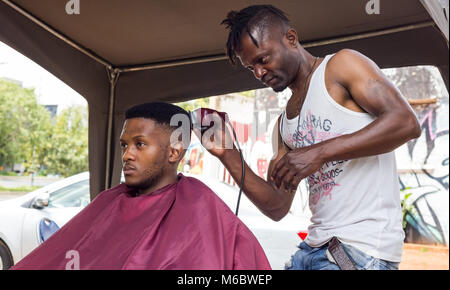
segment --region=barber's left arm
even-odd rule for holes
[[[356,104],[368,113],[377,117],[372,123],[360,130],[353,133],[337,137],[306,147],[295,149],[286,154],[274,167],[271,177],[278,187],[297,187],[300,181],[319,170],[325,162],[351,159],[387,153],[395,149],[411,139],[419,137],[421,132],[416,116],[412,109],[395,86],[385,76],[374,62],[361,54],[351,50],[340,50],[328,63],[326,72],[330,81],[346,90]]]

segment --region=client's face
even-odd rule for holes
[[[164,176],[166,167],[168,166],[168,156],[167,152],[169,143],[169,135],[165,129],[160,126],[153,120],[144,118],[133,118],[125,121],[120,139],[120,143],[122,151],[122,159],[125,182],[128,186],[143,190],[150,188]]]

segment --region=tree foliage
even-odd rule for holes
[[[68,176],[88,170],[88,138],[87,109],[83,106],[73,106],[64,110],[58,115],[50,131],[51,138],[43,152],[44,159],[43,164],[46,165],[48,173],[59,174],[64,176]]]
[[[190,111],[192,111],[198,108],[205,107],[209,107],[209,98],[201,98],[197,99],[189,101],[177,103],[173,104],[179,106],[189,112]]]
[[[27,172],[34,172],[41,170],[60,175],[68,176],[88,169],[88,139],[87,108],[83,106],[69,107],[52,119],[47,109],[38,103],[33,89],[27,89],[14,82],[0,79],[0,166],[6,166],[12,168],[15,163],[24,164]]]
[[[0,80],[0,164],[6,165],[12,167],[14,163],[20,162],[25,159],[30,163],[34,162],[33,158],[37,158],[36,152],[39,152],[41,145],[40,140],[46,137],[46,129],[50,123],[50,116],[47,110],[42,106],[37,104],[36,98],[33,89],[26,89],[15,83],[4,80]]]

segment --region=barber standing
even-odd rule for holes
[[[239,60],[242,65],[252,71],[257,79],[277,92],[289,87],[292,93],[285,110],[280,116],[274,130],[272,142],[275,154],[269,165],[267,181],[259,177],[246,165],[243,191],[262,213],[276,221],[281,219],[289,212],[298,184],[306,177],[310,192],[309,203],[312,215],[307,237],[286,267],[288,269],[397,269],[401,258],[404,237],[398,180],[395,157],[393,150],[411,139],[419,137],[421,131],[414,113],[399,91],[383,74],[374,62],[356,51],[345,49],[322,58],[311,55],[300,45],[298,35],[283,12],[270,5],[254,5],[238,11],[231,11],[223,22],[229,30],[227,53],[233,65]],[[208,151],[220,159],[237,183],[241,184],[242,163],[239,152],[235,149],[227,149],[209,144]]]

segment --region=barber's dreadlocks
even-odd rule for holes
[[[226,26],[226,28],[230,30],[226,46],[226,51],[230,61],[234,65],[236,62],[236,53],[240,50],[242,33],[247,33],[250,37],[253,43],[258,47],[259,47],[257,42],[251,34],[250,29],[254,27],[258,27],[265,28],[276,23],[278,23],[290,26],[289,20],[284,12],[277,8],[271,5],[253,5],[238,11],[231,11],[227,14],[227,18],[220,23]]]

